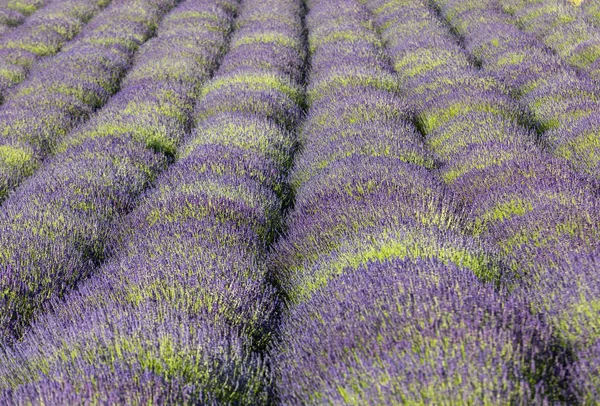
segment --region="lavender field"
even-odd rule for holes
[[[0,0],[0,405],[600,405],[600,0]]]

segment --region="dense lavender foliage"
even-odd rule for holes
[[[297,159],[292,176],[296,202],[287,222],[285,237],[277,243],[271,255],[271,266],[288,304],[280,331],[281,339],[273,348],[278,398],[282,404],[357,404],[422,403],[443,404],[544,402],[553,382],[547,380],[555,373],[550,330],[530,312],[521,299],[508,297],[504,289],[494,290],[503,273],[493,259],[493,253],[462,232],[465,225],[453,195],[430,170],[436,161],[427,151],[414,127],[405,121],[406,107],[397,95],[398,81],[387,63],[378,34],[372,30],[371,14],[353,1],[310,1],[307,19],[311,65],[308,87],[309,111],[301,132],[302,152]]]
[[[599,404],[600,395],[600,0],[0,0],[0,405],[282,404],[287,405],[333,404]]]
[[[580,9],[586,22],[597,29],[600,29],[600,0],[588,0],[584,1],[578,0],[573,0],[575,5]]]
[[[29,77],[12,91],[4,105],[0,107],[0,201],[5,199],[8,193],[36,171],[44,158],[56,152],[57,146],[75,126],[87,120],[95,109],[102,107],[119,88],[120,79],[130,65],[136,50],[152,36],[161,17],[175,4],[175,0],[119,0],[114,2],[92,21],[88,23],[75,40],[63,47],[60,53],[39,63]]]
[[[136,199],[164,166],[190,127],[194,96],[199,92],[198,88],[213,70],[221,52],[230,23],[230,16],[221,8],[215,8],[207,1],[197,6],[204,12],[196,16],[193,11],[186,14],[184,10],[167,18],[159,30],[159,36],[144,46],[124,81],[122,90],[90,121],[65,139],[57,148],[58,154],[5,201],[0,213],[1,281],[1,302],[0,335],[4,339],[21,330],[41,304],[48,299],[61,294],[87,275],[103,260],[110,230],[121,215],[131,210]]]
[[[292,0],[246,0],[239,9],[229,49],[214,77],[199,90],[199,102],[194,111],[196,126],[183,147],[177,148],[186,129],[158,135],[148,132],[157,126],[153,122],[129,142],[145,136],[145,149],[154,147],[153,140],[158,140],[164,154],[173,153],[178,160],[154,182],[156,187],[146,193],[139,206],[114,227],[113,258],[63,301],[54,301],[47,314],[39,318],[21,342],[6,351],[1,363],[0,382],[5,382],[2,401],[27,402],[38,399],[45,402],[116,403],[265,404],[269,401],[271,376],[263,351],[269,341],[278,301],[275,290],[268,281],[265,253],[279,228],[284,203],[289,200],[285,179],[296,144],[290,128],[300,120],[303,91],[301,84],[305,56],[301,2]],[[164,40],[165,53],[157,59],[157,44],[148,43],[148,58],[158,62],[132,69],[124,83],[135,88],[138,82],[164,74],[165,82],[181,75],[180,86],[189,88],[200,79],[197,66],[173,63],[176,51],[167,52],[175,38],[197,37],[211,42],[211,31],[224,22],[222,14],[215,13],[208,1],[191,0],[176,9],[164,22],[166,32],[154,41]],[[107,379],[107,371],[115,370],[119,379]],[[79,137],[71,137],[68,145],[79,145]],[[181,24],[177,30],[170,28],[175,21]],[[127,156],[141,155],[139,148]],[[144,163],[147,171],[153,161]],[[158,68],[173,70],[159,73]]]
[[[567,63],[587,73],[596,80],[600,79],[600,32],[590,24],[574,4],[566,1],[511,0],[495,0],[499,7],[513,17],[511,22],[521,29],[533,34]],[[575,0],[575,2],[583,2],[580,0]]]
[[[523,121],[523,114],[505,114],[510,111],[518,112],[516,107],[503,109],[501,105],[511,103],[502,87],[490,77],[484,76],[469,66],[467,58],[450,34],[423,3],[396,1],[375,1],[369,3],[379,16],[377,25],[382,29],[396,66],[403,79],[403,88],[411,102],[413,112],[428,143],[442,163],[440,171],[455,192],[470,204],[471,231],[499,249],[501,259],[511,270],[511,278],[503,282],[518,289],[514,294],[524,296],[535,313],[540,312],[551,324],[558,341],[574,354],[576,365],[567,368],[572,384],[571,392],[583,400],[596,399],[597,369],[590,362],[597,359],[597,318],[588,317],[600,290],[594,270],[598,231],[598,197],[592,183],[580,178],[563,162],[548,155],[533,142],[534,138],[518,123]],[[464,2],[447,2],[441,11],[456,24],[456,29],[466,32],[486,24],[476,10],[470,18]],[[497,36],[507,32],[495,27],[486,31]],[[481,11],[483,3],[473,3],[472,9]],[[574,338],[573,328],[586,333]],[[441,91],[445,95],[443,103],[438,99]],[[485,14],[489,22],[493,8]],[[417,34],[415,26],[426,27]],[[587,272],[581,261],[591,267]],[[585,363],[587,368],[581,368],[577,362]]]
[[[32,67],[37,62],[43,57],[56,54],[64,44],[78,34],[87,21],[88,21],[111,1],[109,0],[55,0],[30,18],[22,25],[3,36],[0,40],[0,99],[8,95],[8,89],[23,81],[27,76]]]
[[[525,289],[525,295],[533,295],[535,307],[549,314],[561,340],[574,349],[577,362],[573,368],[573,390],[583,403],[596,403],[600,397],[600,381],[597,377],[600,369],[597,361],[600,357],[598,341],[598,308],[596,303],[600,290],[597,273],[598,204],[596,196],[582,189],[572,182],[566,181],[567,188],[561,193],[548,194],[531,205],[523,205],[511,190],[487,195],[482,203],[487,207],[498,206],[504,200],[513,206],[513,219],[505,219],[491,229],[491,239],[506,247],[511,261],[527,264],[535,277]],[[551,67],[535,59],[513,60],[514,71],[528,72],[537,65],[538,72],[527,76],[527,81],[518,86],[498,61],[509,59],[510,55],[526,55],[531,52],[529,47],[524,53],[523,42],[512,41],[511,30],[502,30],[507,26],[493,7],[480,3],[476,7],[449,3],[442,10],[448,19],[450,14],[456,27],[463,26],[468,48],[486,51],[480,53],[484,68],[493,72],[506,83],[525,94],[524,99],[528,105],[546,105],[555,109],[557,104],[564,104],[566,116],[549,135],[555,155],[563,156],[597,176],[596,153],[597,136],[594,127],[597,120],[597,91],[595,85],[582,79],[554,80]],[[496,31],[504,32],[506,46],[490,46],[490,41]],[[502,26],[485,23],[497,17]],[[538,187],[542,183],[528,177],[527,181]],[[548,227],[549,223],[557,230],[554,237]],[[548,200],[561,201],[550,206]],[[522,91],[527,85],[532,91]],[[459,6],[463,13],[455,11]],[[561,78],[568,78],[563,72]]]
[[[282,404],[505,404],[511,401],[516,404],[529,397],[525,385],[518,381],[526,375],[514,376],[515,371],[506,359],[522,357],[522,349],[513,346],[517,339],[530,350],[538,350],[540,323],[530,315],[522,302],[497,293],[490,285],[482,285],[471,271],[435,260],[396,260],[368,262],[330,282],[326,287],[317,291],[310,299],[296,307],[283,326],[283,341],[296,344],[281,354],[280,361],[294,366],[293,373],[284,373],[279,385],[287,390]]]
[[[532,34],[522,32],[511,23],[510,17],[502,12],[494,0],[464,1],[435,0],[435,4],[446,20],[460,36],[470,54],[480,62],[483,69],[506,86],[528,111],[532,123],[553,155],[567,160],[580,171],[600,178],[600,153],[596,123],[600,120],[599,104],[600,92],[597,82],[584,75],[580,75],[551,52]]]
[[[15,28],[23,24],[27,19],[31,15],[41,8],[50,3],[50,0],[0,0],[0,38],[10,32]]]

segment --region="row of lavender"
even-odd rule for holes
[[[564,1],[511,0],[495,0],[497,8],[512,16],[511,22],[521,29],[534,35],[568,64],[588,74],[597,81],[600,77],[600,32],[594,25],[594,21],[587,18],[586,13],[581,11],[575,4]],[[574,0],[578,3],[582,0]],[[590,10],[587,4],[586,9]]]
[[[580,7],[568,0],[539,1],[535,0],[494,0],[496,10],[507,14],[510,18],[510,22],[520,29],[532,34],[564,61],[586,75],[596,80],[600,79],[600,33]]]
[[[527,182],[537,185],[538,191],[527,196],[530,200],[535,193],[539,202],[537,206],[527,205],[513,213],[514,218],[497,226],[504,234],[503,241],[510,241],[520,229],[530,229],[534,223],[555,229],[546,230],[535,240],[528,241],[509,254],[510,262],[528,264],[533,278],[525,289],[526,295],[533,296],[533,306],[548,315],[560,340],[574,352],[576,361],[572,371],[573,391],[583,402],[596,402],[600,397],[599,363],[600,350],[597,297],[600,293],[600,282],[597,271],[600,261],[597,248],[598,224],[598,202],[597,191],[585,192],[581,185],[566,183],[549,188],[527,174]],[[593,168],[597,159],[597,97],[590,93],[595,86],[588,81],[577,79],[545,52],[538,52],[534,58],[514,56],[532,55],[532,49],[541,49],[534,39],[511,28],[493,3],[480,2],[476,4],[438,1],[440,10],[462,36],[468,50],[480,60],[484,69],[512,90],[514,94],[521,94],[526,106],[535,114],[538,106],[549,105],[562,115],[559,126],[550,132],[541,134],[542,138],[547,137],[550,152],[573,163],[579,161]],[[498,36],[493,32],[499,32],[502,39],[494,41]],[[598,176],[595,169],[591,174]],[[501,61],[512,61],[508,64]]]
[[[115,221],[119,214],[131,207],[135,198],[167,163],[164,149],[154,152],[152,146],[160,146],[152,140],[180,141],[191,126],[194,102],[202,84],[215,67],[231,26],[235,4],[206,1],[191,1],[181,5],[164,19],[157,37],[144,45],[125,81],[123,88],[91,122],[63,143],[64,151],[35,176],[42,178],[46,171],[49,184],[54,176],[59,175],[57,187],[50,191],[61,200],[57,202],[63,211],[71,210],[64,215],[58,210],[46,213],[46,228],[61,220],[68,222],[66,233],[57,235],[55,230],[42,234],[42,238],[51,234],[50,242],[58,252],[50,279],[43,288],[48,292],[37,301],[61,294],[57,290],[84,277],[82,266],[87,265],[87,274],[93,270],[93,264],[85,263],[73,264],[73,259],[87,254],[72,236],[105,244],[110,220]],[[8,369],[25,367],[25,363],[19,358],[24,355],[16,353],[2,363],[6,366],[3,376],[4,388],[32,380],[31,376],[11,373]],[[23,396],[36,396],[35,391],[40,390],[39,396],[61,396],[60,389],[49,384],[46,388],[21,389]],[[48,367],[57,357],[39,360],[37,373],[48,372]],[[53,399],[58,403],[69,403],[70,390],[76,391],[91,388],[65,387],[63,400]],[[30,338],[31,363],[36,350],[43,350],[45,345]],[[40,239],[27,241],[30,255],[40,248]],[[94,219],[104,230],[102,234],[94,233],[94,224],[89,221]],[[20,394],[4,393],[5,399],[11,396],[18,401]],[[19,268],[22,278],[31,270]],[[102,384],[102,370],[94,377]],[[125,380],[114,384],[132,385],[132,381]],[[147,389],[151,389],[153,377],[149,377]],[[75,319],[74,315],[64,314],[65,319]],[[52,204],[52,194],[44,196]],[[34,184],[35,177],[23,186]],[[106,393],[109,398],[119,393]],[[89,218],[99,214],[105,218]],[[66,332],[62,326],[55,331]],[[40,269],[40,276],[48,270]],[[86,351],[79,354],[86,358]],[[48,287],[49,282],[57,284]]]
[[[0,100],[7,97],[10,88],[23,81],[27,76],[32,68],[44,57],[56,54],[65,43],[77,35],[85,24],[89,20],[110,2],[110,0],[77,1],[71,0],[57,0],[45,6],[23,24],[0,38]]]
[[[140,116],[144,118],[151,95],[130,102],[139,106],[130,120],[106,114],[106,119],[123,127],[123,132],[90,131],[99,118],[91,121],[88,141],[102,141],[103,150],[113,154],[123,145],[138,145],[119,158],[117,163],[138,160],[138,173],[151,171],[157,159],[142,161],[155,145],[179,159],[156,180],[156,188],[148,191],[136,208],[117,225],[118,213],[111,213],[114,202],[131,201],[134,194],[116,187],[132,184],[141,189],[137,174],[112,183],[112,189],[97,183],[91,192],[112,197],[110,201],[87,199],[88,205],[112,218],[111,251],[115,256],[63,301],[53,301],[51,312],[39,318],[23,340],[4,354],[0,374],[4,402],[85,403],[191,403],[264,404],[270,399],[270,376],[268,361],[263,354],[276,314],[277,297],[267,278],[266,251],[280,226],[282,211],[289,198],[285,179],[296,144],[291,130],[301,117],[304,46],[300,1],[247,1],[240,7],[229,49],[213,79],[199,91],[200,101],[195,109],[196,127],[182,149],[177,147],[188,130],[170,125],[163,134],[155,130],[185,115],[177,110],[178,96],[170,87],[188,88],[188,96],[195,95],[190,86],[197,84],[201,70],[189,61],[172,61],[177,53],[206,48],[210,32],[224,25],[223,13],[216,14],[209,2],[193,0],[183,4],[166,19],[165,25],[179,21],[181,29],[160,31],[156,41],[148,43],[148,60],[159,61],[131,71],[124,83],[139,72],[162,77],[171,94],[154,105],[164,116],[142,128],[135,128]],[[201,43],[184,45],[187,37],[203,38]],[[181,43],[181,50],[168,52],[173,43]],[[218,2],[223,9],[235,5]],[[163,55],[152,54],[158,49],[166,51]],[[194,55],[202,61],[209,55]],[[111,111],[112,102],[101,112]],[[69,146],[81,138],[73,136]],[[122,110],[128,106],[114,105]]]
[[[599,177],[600,148],[598,128],[600,124],[598,74],[600,67],[600,31],[587,25],[579,11],[570,6],[556,2],[505,1],[501,2],[488,0],[479,2],[434,1],[446,19],[466,41],[467,49],[483,63],[483,68],[503,82],[511,91],[533,114],[538,129],[548,141],[553,153],[570,161],[578,169]]]
[[[472,232],[499,249],[499,257],[511,270],[503,284],[517,288],[515,295],[523,296],[534,313],[538,313],[550,324],[557,342],[574,356],[573,362],[565,360],[564,379],[570,383],[566,394],[553,396],[575,396],[583,402],[598,400],[598,347],[596,301],[600,287],[597,274],[596,243],[598,235],[598,199],[593,182],[577,176],[564,162],[545,153],[535,142],[536,137],[518,123],[529,123],[527,111],[519,111],[497,80],[510,86],[516,83],[509,81],[513,68],[527,70],[537,77],[536,86],[557,89],[544,81],[543,75],[533,62],[520,66],[518,62],[506,64],[507,56],[489,59],[484,68],[495,76],[482,75],[469,66],[468,57],[424,3],[393,1],[375,1],[370,6],[378,15],[377,23],[386,38],[396,67],[401,74],[403,90],[411,102],[411,109],[429,145],[440,160],[442,177],[469,206]],[[479,31],[474,28],[496,23],[493,6],[481,13],[467,13],[465,2],[444,2],[442,13],[454,22],[457,32],[477,32],[466,41],[468,47],[478,39],[488,42],[490,52],[514,45],[496,40],[515,32],[495,26]],[[532,90],[537,105],[550,104],[550,100]],[[473,3],[473,10],[485,9],[480,2]]]
[[[432,1],[452,27],[462,38],[470,54],[480,63],[485,71],[506,86],[511,96],[517,98],[526,110],[526,121],[537,130],[542,142],[550,147],[551,153],[568,161],[581,172],[599,177],[597,141],[598,104],[599,96],[597,85],[588,77],[579,75],[572,67],[562,61],[533,36],[521,31],[512,24],[511,18],[499,9],[496,1],[487,0],[482,2]]]
[[[270,255],[271,267],[288,304],[280,331],[280,339],[273,348],[277,395],[281,404],[473,404],[538,403],[561,398],[561,362],[548,326],[529,312],[527,302],[516,296],[510,296],[502,285],[504,269],[495,262],[493,249],[464,234],[468,224],[457,199],[432,169],[437,162],[424,145],[415,127],[402,118],[409,114],[398,95],[398,81],[384,57],[380,36],[373,30],[372,14],[352,0],[310,1],[307,18],[311,64],[308,92],[309,110],[301,131],[302,149],[291,177],[295,192],[295,206],[288,219],[286,236],[276,244]],[[432,76],[408,97],[423,108],[421,124],[431,130],[451,118],[453,105],[435,101],[432,93],[441,89]],[[485,103],[486,82],[473,71],[462,82],[475,84],[469,95]],[[401,30],[412,15],[399,16],[389,4],[378,18],[390,17],[387,24]],[[414,41],[404,37],[390,50],[395,57],[402,45],[418,54]],[[422,54],[413,56],[415,73],[427,70]],[[423,28],[408,24],[405,31],[423,37]],[[498,108],[507,114],[515,107],[507,98]],[[388,40],[404,33],[385,32]]]
[[[21,25],[26,21],[28,17],[50,2],[42,0],[2,0],[0,3],[0,37],[11,31],[12,29]]]
[[[25,81],[11,90],[4,105],[0,106],[0,201],[41,166],[44,159],[57,152],[57,146],[72,129],[88,119],[94,110],[104,105],[119,88],[121,78],[131,63],[136,50],[153,35],[160,17],[173,5],[174,1],[152,0],[138,0],[130,1],[120,0],[113,3],[89,23],[85,27],[78,36],[53,57],[47,58],[40,62]],[[81,12],[88,15],[98,8],[91,3],[83,2]],[[78,8],[65,3],[65,7],[72,13],[77,13]],[[65,17],[70,21],[74,17]]]
[[[0,292],[0,338],[7,339],[15,333],[19,334],[31,316],[45,300],[61,294],[102,261],[108,230],[117,216],[130,208],[133,201],[164,164],[169,152],[167,142],[177,138],[186,125],[186,112],[189,108],[190,91],[177,85],[186,77],[178,78],[177,66],[169,71],[162,71],[171,54],[184,58],[187,54],[178,55],[153,42],[144,47],[129,75],[125,78],[122,90],[90,121],[63,139],[56,149],[59,153],[31,177],[4,202],[0,212]],[[124,6],[114,12],[130,10],[126,17],[139,19],[140,38],[145,38],[149,31],[148,25],[156,25],[173,4],[170,0],[160,0],[155,3],[137,3],[138,8]],[[199,80],[204,79],[219,49],[217,36],[215,48],[208,47],[206,58],[200,53]],[[104,38],[110,38],[110,32],[103,32]],[[79,59],[87,60],[86,55],[81,53]],[[45,83],[46,88],[52,88],[52,83]],[[126,31],[136,28],[122,28]]]

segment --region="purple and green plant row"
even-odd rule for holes
[[[90,1],[74,0],[55,0],[39,10],[36,14],[27,19],[24,23],[0,38],[0,99],[10,98],[10,89],[24,80],[35,66],[41,59],[58,53],[64,44],[75,37],[86,23],[96,14],[109,4],[111,0],[94,0]]]
[[[559,397],[554,376],[562,374],[562,356],[546,323],[528,310],[526,303],[500,286],[505,271],[495,259],[496,251],[463,231],[468,226],[459,197],[446,187],[435,170],[440,164],[425,146],[416,128],[408,121],[410,110],[400,97],[400,82],[388,63],[380,36],[373,29],[372,13],[356,2],[342,0],[334,2],[310,1],[307,18],[311,67],[307,85],[309,108],[300,132],[301,150],[290,178],[295,190],[294,209],[287,218],[286,233],[269,255],[272,270],[287,301],[278,340],[272,348],[276,375],[276,393],[281,404],[444,404],[545,402]],[[446,287],[445,283],[469,284],[468,300]]]
[[[0,3],[0,38],[19,26],[26,22],[28,17],[51,2],[50,0],[22,0],[24,1],[16,0],[2,0]]]
[[[440,161],[442,176],[469,205],[472,233],[498,248],[500,258],[511,271],[506,282],[514,287],[516,295],[521,295],[529,301],[532,312],[541,314],[551,326],[557,342],[573,354],[574,363],[566,367],[570,387],[567,395],[586,402],[597,398],[597,372],[588,366],[584,375],[577,362],[589,362],[599,356],[590,352],[596,345],[597,320],[589,316],[600,287],[592,266],[587,272],[581,262],[593,265],[597,246],[598,221],[597,217],[598,197],[594,183],[577,175],[564,162],[549,155],[539,148],[534,136],[518,125],[522,118],[506,116],[498,101],[489,108],[474,96],[464,96],[468,88],[467,75],[481,78],[475,84],[485,79],[490,89],[499,87],[492,77],[483,76],[470,67],[463,51],[423,3],[391,1],[371,3],[381,17],[379,24],[388,40],[396,67],[411,66],[410,73],[403,80],[406,91],[412,101],[415,116],[425,137]],[[425,23],[429,31],[425,41],[410,28]],[[452,99],[438,103],[440,85]],[[586,333],[576,336],[571,332],[575,329]],[[497,100],[501,100],[502,92],[495,90]],[[429,55],[425,62],[420,55]],[[464,9],[465,3],[455,4]],[[447,7],[448,16],[452,9]]]
[[[206,1],[203,5],[207,10],[197,16],[192,12],[188,22],[185,13],[171,15],[158,30],[159,36],[141,49],[119,92],[89,121],[67,137],[57,147],[58,153],[20,187],[4,202],[0,219],[2,256],[0,262],[2,268],[1,335],[5,340],[15,333],[20,334],[35,311],[47,300],[64,293],[101,263],[106,255],[112,227],[123,214],[131,210],[138,196],[165,166],[191,125],[193,106],[201,84],[208,78],[221,54],[230,23],[228,13]],[[192,23],[200,24],[199,28],[191,30]],[[166,10],[171,4],[165,3],[161,7]]]
[[[577,170],[595,177],[599,177],[599,151],[597,123],[600,119],[598,104],[600,96],[597,80],[581,74],[559,58],[532,34],[520,31],[512,22],[509,16],[502,12],[496,1],[465,2],[432,0],[439,12],[458,34],[470,55],[480,63],[482,70],[501,82],[522,105],[527,107],[529,116],[533,119],[532,124],[537,130],[541,141],[553,155],[569,161]]]
[[[0,201],[37,170],[44,165],[44,160],[58,152],[58,146],[72,131],[93,116],[95,111],[104,105],[120,87],[120,80],[132,63],[136,50],[152,36],[161,17],[176,3],[172,0],[140,0],[130,1],[120,0],[114,2],[99,15],[87,24],[80,34],[57,54],[40,62],[26,80],[12,90],[10,96],[0,108]]]

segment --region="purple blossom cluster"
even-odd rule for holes
[[[40,0],[0,0],[0,38],[25,22],[29,16],[33,14],[41,8],[43,8],[50,1]]]
[[[105,257],[111,230],[121,216],[131,210],[140,194],[165,166],[191,125],[195,97],[199,94],[201,86],[215,68],[223,49],[231,23],[230,11],[207,0],[182,5],[165,19],[159,28],[158,36],[142,47],[120,91],[91,120],[64,139],[57,147],[58,153],[6,200],[0,212],[0,287],[0,336],[4,339],[20,333],[31,317],[47,299],[60,296],[92,271]],[[150,14],[159,9],[167,9],[170,3],[164,2],[145,10]]]
[[[37,13],[30,17],[20,26],[0,38],[0,97],[6,96],[9,88],[23,81],[34,65],[44,57],[56,54],[66,42],[70,40],[80,32],[85,23],[89,20],[110,2],[110,0],[63,0],[51,2]]]
[[[119,89],[120,79],[131,64],[134,55],[139,46],[151,37],[160,19],[174,4],[174,0],[119,0],[114,2],[85,26],[76,39],[63,46],[59,53],[38,63],[27,79],[11,90],[4,105],[0,106],[0,201],[5,199],[8,194],[39,168],[45,158],[57,152],[57,145],[78,125],[83,123]]]
[[[307,22],[311,66],[307,86],[308,111],[300,132],[301,149],[290,178],[295,197],[294,206],[287,218],[285,234],[269,253],[270,267],[287,303],[279,332],[280,338],[273,347],[276,394],[281,404],[461,404],[542,403],[548,399],[562,371],[550,330],[541,319],[531,314],[525,302],[499,286],[504,272],[494,258],[494,250],[462,232],[467,224],[457,199],[432,169],[439,163],[425,146],[420,135],[407,119],[416,94],[407,99],[409,106],[399,98],[399,82],[387,60],[379,34],[373,30],[372,12],[352,0],[310,1]],[[432,106],[442,118],[442,104]],[[509,98],[503,111],[509,116]],[[416,35],[415,26],[407,28]]]
[[[121,217],[109,202],[87,200],[112,220],[110,260],[63,300],[53,300],[23,338],[0,355],[0,382],[5,382],[0,402],[87,403],[266,404],[270,399],[271,372],[265,352],[277,314],[278,298],[269,280],[266,258],[268,248],[280,228],[282,211],[290,198],[286,178],[297,143],[291,129],[301,119],[304,96],[302,82],[306,53],[300,0],[247,0],[239,7],[228,49],[212,79],[196,89],[207,57],[218,31],[222,46],[225,23],[236,11],[236,3],[188,0],[164,19],[157,39],[141,51],[137,62],[148,61],[133,68],[124,81],[126,87],[89,124],[88,138],[68,137],[63,156],[92,142],[102,142],[107,154],[116,150],[104,140],[139,146],[117,160],[119,166],[130,161],[145,174],[158,172],[154,165],[164,165],[164,156],[176,161],[156,179],[134,210]],[[99,119],[128,88],[137,88],[158,75],[157,84],[140,98],[114,106],[122,111],[132,104],[139,105],[135,119],[123,120],[112,114]],[[181,94],[196,95],[199,100],[187,130],[173,125],[185,114],[178,110]],[[161,120],[136,129],[150,107],[163,113]],[[98,124],[127,123],[126,131],[114,136]],[[161,102],[148,102],[162,79],[166,95]],[[111,201],[126,201],[118,188],[112,187]],[[130,176],[122,184],[141,188],[143,183]],[[133,163],[133,156],[153,158]],[[99,181],[93,192],[103,193]],[[176,83],[185,93],[173,92]],[[165,133],[155,132],[167,123]],[[173,60],[180,54],[190,59]],[[101,172],[84,175],[97,178]],[[157,149],[163,154],[149,153]]]
[[[471,232],[498,249],[499,258],[510,271],[502,283],[515,290],[514,295],[522,297],[533,313],[538,314],[549,324],[556,341],[572,355],[573,361],[565,360],[564,377],[569,387],[564,399],[595,403],[598,399],[598,333],[598,313],[597,298],[600,293],[597,274],[598,198],[593,182],[580,177],[564,162],[540,149],[533,136],[522,125],[524,112],[512,116],[505,112],[519,108],[502,108],[513,103],[501,84],[471,67],[465,52],[425,4],[414,2],[408,5],[401,1],[373,1],[368,4],[377,14],[376,25],[382,32],[402,81],[402,88],[411,102],[411,108],[421,130],[439,162],[442,177],[468,205]],[[479,2],[445,2],[439,9],[466,42],[467,49],[488,35],[490,53],[502,49],[503,42],[491,40],[512,32],[492,25],[494,9]],[[511,74],[501,70],[502,58],[482,60],[507,76],[493,75],[505,84]],[[555,84],[539,84],[547,89],[559,89]],[[521,70],[519,61],[509,65]],[[533,59],[528,66],[536,70]],[[544,77],[540,70],[537,79]]]
[[[370,261],[335,279],[305,302],[298,305],[283,326],[282,341],[295,343],[280,354],[279,361],[294,366],[289,373],[283,373],[278,384],[286,392],[281,404],[495,404],[542,403],[543,399],[531,397],[524,373],[515,373],[509,358],[534,357],[545,332],[540,322],[531,316],[522,302],[498,293],[489,285],[482,285],[471,271],[435,260],[413,260],[396,258],[388,261]],[[513,346],[517,341],[529,347],[525,349]]]

